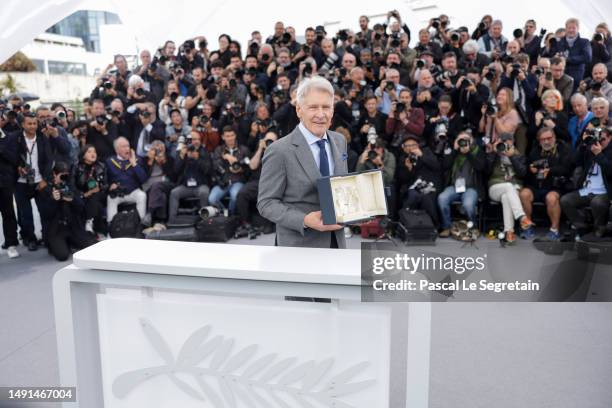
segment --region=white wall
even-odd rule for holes
[[[40,73],[24,73],[14,72],[9,74],[16,80],[18,86],[18,90],[31,93],[38,95],[43,103],[59,101],[71,101],[88,97],[95,85],[95,78],[91,76],[63,75],[47,75]],[[0,73],[0,80],[4,80],[8,73]]]

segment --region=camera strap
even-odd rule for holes
[[[25,138],[26,143],[27,159],[28,163],[27,164],[31,166],[32,164],[32,155],[36,146],[37,142],[37,138],[35,137],[31,148],[28,148],[28,138]]]

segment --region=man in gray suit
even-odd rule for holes
[[[276,241],[279,246],[330,248],[346,248],[342,225],[323,225],[316,183],[320,177],[331,175],[342,175],[347,173],[347,146],[345,138],[341,134],[327,130],[332,122],[334,103],[334,92],[330,83],[322,77],[314,76],[302,81],[298,87],[296,110],[300,123],[290,134],[269,146],[264,155],[260,181],[257,207],[261,215],[276,224]]]

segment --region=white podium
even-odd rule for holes
[[[73,264],[57,272],[53,284],[61,386],[77,386],[77,403],[64,403],[64,407],[103,408],[175,408],[240,408],[244,407],[317,408],[428,407],[431,305],[427,303],[395,304],[361,302],[360,251],[251,246],[123,239],[114,239],[101,242],[74,255]]]

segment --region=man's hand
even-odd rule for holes
[[[228,161],[230,165],[238,161],[238,160],[235,156],[226,153],[221,157],[225,160]]]
[[[304,217],[304,225],[309,228],[322,232],[329,231],[335,231],[343,228],[342,226],[337,224],[329,225],[323,225],[322,215],[321,211],[316,211],[308,214]]]
[[[538,171],[538,170],[532,163],[529,167],[529,169],[532,174],[536,174]]]
[[[130,157],[129,159],[131,164],[135,167],[137,165],[137,161],[135,152],[132,148],[130,151]]]
[[[36,188],[36,190],[41,191],[46,188],[48,184],[47,183],[45,180],[43,180],[39,182]],[[601,149],[600,150],[601,152]]]
[[[55,201],[59,201],[61,199],[61,195],[59,190],[55,189],[53,189],[52,192],[52,197]]]
[[[109,191],[112,191],[118,188],[118,184],[114,183],[112,183],[109,187]]]
[[[599,155],[602,152],[603,148],[599,142],[598,142],[591,145],[591,151],[595,156]]]

